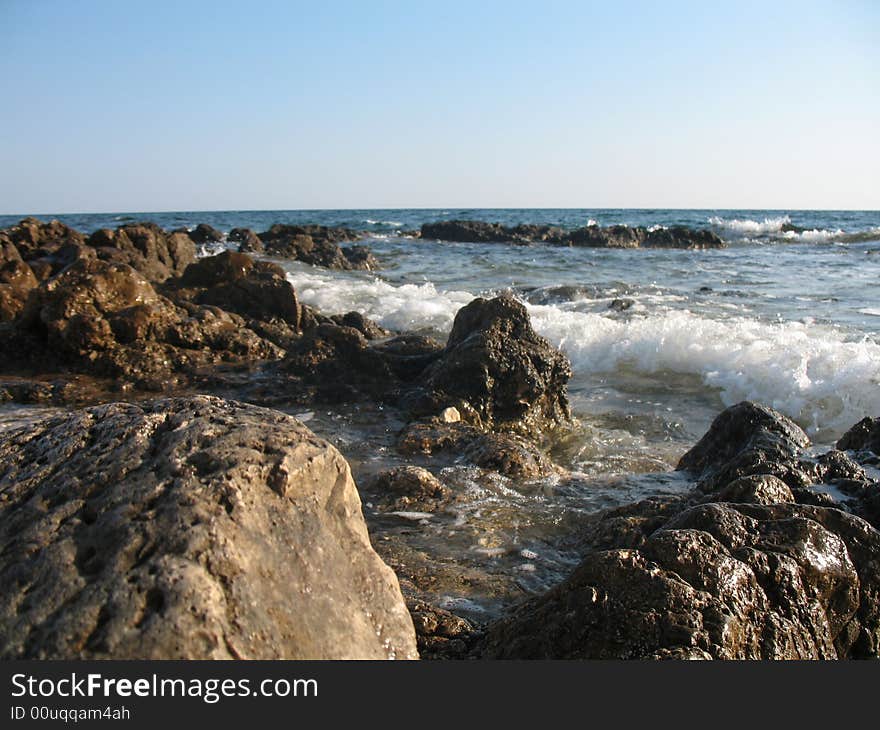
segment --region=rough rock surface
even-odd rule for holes
[[[565,388],[572,372],[568,358],[533,331],[526,308],[511,296],[505,295],[490,300],[478,298],[458,311],[444,351],[422,376],[424,402],[421,407],[429,413],[439,412],[447,406],[464,403],[477,414],[482,426],[533,434],[568,423],[571,418]]]
[[[238,248],[239,252],[250,253],[262,253],[264,250],[264,245],[260,239],[251,229],[245,228],[233,228],[228,235],[228,241],[239,244]]]
[[[350,270],[355,269],[374,270],[378,268],[378,263],[366,247],[356,246],[349,249],[339,247],[339,243],[357,240],[361,236],[352,230],[312,225],[304,226],[277,224],[258,236],[267,254],[278,257],[294,259],[308,264],[337,269]]]
[[[196,258],[196,246],[188,234],[180,232],[167,233],[153,222],[121,226],[115,230],[102,229],[95,232],[88,238],[88,244],[95,249],[98,258],[115,263],[124,263],[131,266],[153,282],[160,282],[172,276],[180,275]]]
[[[846,478],[857,484],[861,468],[840,451],[832,451],[813,463],[802,454],[809,440],[791,421],[770,409],[743,402],[724,411],[680,464],[702,479],[698,490],[678,497],[656,498],[602,513],[584,530],[583,543],[588,554],[570,577],[551,591],[520,606],[509,616],[490,627],[476,654],[496,658],[701,658],[756,659],[857,658],[880,656],[880,533],[866,521],[846,511],[829,496],[798,485],[824,481],[844,486]]]
[[[385,511],[415,511],[432,512],[448,504],[453,496],[450,490],[428,470],[417,466],[405,465],[381,472],[374,479],[367,489],[372,494],[376,495],[379,503]]]
[[[0,266],[0,322],[13,320],[24,308],[29,292],[37,287],[39,283],[30,266],[20,259],[11,259]]]
[[[51,418],[33,427],[0,434],[0,583],[0,656],[4,658],[134,658],[193,659],[416,658],[414,630],[395,577],[371,547],[348,465],[338,452],[291,417],[277,412],[203,396],[138,404],[109,404]]]
[[[193,230],[188,232],[189,237],[197,244],[201,245],[222,242],[224,238],[222,233],[213,227],[204,223],[199,223]]]
[[[453,220],[423,224],[419,236],[424,239],[459,242],[528,244],[533,243],[545,243],[581,247],[622,248],[654,247],[679,248],[718,248],[726,245],[714,232],[707,230],[696,230],[678,226],[662,229],[650,229],[620,225],[606,226],[590,225],[568,231],[557,227],[525,224],[514,226],[479,221]]]
[[[95,375],[123,376],[147,384],[151,378],[161,378],[202,365],[224,361],[276,359],[283,355],[278,347],[247,328],[242,318],[215,307],[198,305],[179,306],[159,294],[144,276],[127,265],[96,260],[83,260],[74,264],[33,292],[8,337],[16,346],[5,353],[7,367],[14,364],[51,371],[64,365]]]

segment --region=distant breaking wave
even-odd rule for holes
[[[880,240],[880,228],[873,228],[866,231],[848,232],[841,229],[832,230],[824,229],[804,229],[793,224],[790,216],[784,215],[759,221],[748,219],[726,219],[715,215],[708,219],[709,225],[718,230],[724,238],[731,240],[749,240],[762,239],[814,243],[832,242],[853,243]]]

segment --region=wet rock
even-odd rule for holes
[[[420,454],[425,455],[437,454],[446,451],[462,452],[466,445],[470,443],[482,435],[481,431],[470,425],[463,423],[445,423],[438,420],[431,420],[410,423],[399,433],[396,445],[399,452],[406,455]]]
[[[677,469],[691,471],[700,481],[701,489],[710,493],[722,488],[740,477],[756,474],[770,474],[780,478],[791,487],[804,486],[813,482],[814,478],[800,461],[803,451],[810,443],[805,433],[787,417],[767,407],[749,402],[742,402],[726,409],[713,422],[709,430],[697,444],[680,459]]]
[[[98,258],[114,263],[124,263],[137,270],[152,282],[161,282],[173,276],[179,276],[196,258],[196,250],[195,243],[187,234],[180,232],[167,233],[153,223],[121,225],[117,230],[101,229],[89,236],[88,244],[95,249]]]
[[[880,615],[876,599],[880,583],[880,533],[858,518],[834,509],[787,504],[761,505],[712,503],[688,508],[649,535],[637,548],[614,548],[591,552],[563,584],[517,609],[513,615],[490,626],[478,654],[491,658],[636,658],[705,657],[729,659],[797,659],[877,656],[880,647]]]
[[[673,226],[668,228],[658,228],[648,231],[642,244],[644,247],[667,248],[709,249],[726,247],[726,243],[715,233],[709,229],[697,230],[682,226]]]
[[[228,235],[228,240],[233,243],[237,243],[239,252],[248,253],[264,253],[264,246],[261,240],[251,229],[245,228],[233,228]]]
[[[543,477],[556,473],[557,469],[549,459],[529,440],[512,434],[500,434],[491,433],[478,435],[462,448],[462,454],[468,461],[481,468],[493,471],[515,479],[531,479]]]
[[[623,225],[617,225],[606,227],[594,225],[577,229],[570,232],[564,241],[567,245],[583,247],[626,248],[637,248],[643,243],[647,234],[645,228],[634,228]]]
[[[870,451],[880,456],[880,418],[864,418],[848,430],[835,445],[841,450]]]
[[[192,241],[198,245],[223,242],[224,238],[223,234],[212,226],[204,223],[199,223],[193,230],[188,232],[188,234]]]
[[[375,271],[382,267],[379,262],[372,253],[369,247],[362,245],[348,246],[341,248],[341,252],[349,264],[348,269]]]
[[[509,227],[496,223],[488,223],[480,221],[453,220],[422,224],[419,237],[423,239],[458,242],[487,243],[499,242],[524,244],[543,241],[556,241],[564,235],[563,230],[555,227],[525,224]]]
[[[274,411],[203,396],[137,404],[114,403],[54,417],[27,428],[0,434],[0,495],[0,656],[4,659],[206,659],[417,658],[413,625],[394,575],[372,549],[349,468],[342,456],[293,418]]]
[[[719,502],[751,503],[760,504],[793,503],[795,499],[792,491],[787,484],[777,477],[765,474],[742,477],[735,480],[719,491],[706,499]]]
[[[20,259],[11,259],[0,266],[0,322],[13,320],[23,309],[30,291],[38,286],[38,282],[31,268]]]
[[[425,401],[421,407],[428,413],[436,413],[449,404],[467,403],[478,415],[484,426],[491,429],[516,431],[531,435],[569,423],[570,417],[566,388],[571,372],[569,359],[533,330],[525,306],[506,294],[490,300],[478,298],[458,311],[444,351],[419,379]]]
[[[342,326],[351,327],[358,330],[368,340],[380,339],[389,336],[391,333],[360,313],[355,311],[344,314],[332,316],[331,320]]]
[[[608,308],[613,311],[621,312],[630,309],[635,304],[635,300],[627,298],[614,298],[609,304]]]
[[[385,511],[407,511],[432,512],[450,502],[453,496],[452,492],[428,470],[415,466],[407,465],[390,469],[379,473],[368,488],[369,493],[377,495],[379,503]]]
[[[282,372],[296,377],[312,389],[312,396],[319,401],[331,403],[362,399],[366,397],[384,400],[394,396],[397,379],[382,354],[371,347],[362,333],[353,327],[341,326],[334,323],[319,325],[305,331],[303,337],[293,344],[280,366]]]
[[[395,376],[405,382],[411,382],[423,373],[429,365],[435,362],[444,348],[440,343],[429,337],[411,334],[403,334],[374,345],[374,349],[380,352]]]

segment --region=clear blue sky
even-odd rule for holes
[[[880,2],[709,2],[332,2],[131,2],[0,0],[0,213],[364,207],[667,207],[880,208]]]

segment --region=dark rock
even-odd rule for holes
[[[189,237],[198,245],[202,245],[212,243],[219,243],[223,242],[224,238],[222,233],[208,224],[200,223],[193,230],[188,232]]]
[[[623,225],[615,225],[607,227],[592,225],[571,231],[566,238],[565,243],[572,246],[614,248],[637,248],[644,242],[647,231],[643,228],[634,228]]]
[[[436,607],[419,600],[411,600],[408,605],[415,629],[420,659],[465,659],[477,636],[476,628],[468,621],[444,609]]]
[[[53,220],[45,223],[33,218],[25,218],[16,225],[0,232],[0,241],[13,244],[21,258],[26,261],[51,255],[60,247],[66,244],[84,245],[85,239],[83,235],[57,220]]]
[[[715,232],[706,229],[697,230],[682,226],[673,226],[668,228],[657,228],[648,231],[642,245],[646,247],[663,248],[680,248],[699,249],[722,248],[727,246]]]
[[[515,479],[526,479],[543,478],[558,471],[549,459],[527,439],[511,434],[500,434],[490,433],[477,436],[463,447],[462,454],[465,458],[478,467],[496,472]]]
[[[792,491],[787,484],[777,477],[767,474],[761,474],[742,477],[735,480],[719,491],[705,499],[720,502],[749,503],[761,504],[794,503],[795,499]]]
[[[38,286],[38,282],[31,268],[20,259],[11,259],[0,266],[0,322],[13,320],[23,309],[30,291]]]
[[[0,494],[0,656],[4,659],[364,659],[417,657],[413,624],[394,575],[372,549],[349,468],[342,456],[293,418],[272,410],[201,396],[135,404],[115,403],[53,417],[26,428],[0,433]]]
[[[390,332],[384,329],[374,322],[358,312],[353,311],[343,315],[336,315],[331,318],[334,322],[342,326],[351,327],[359,331],[368,340],[380,339],[389,336]]]
[[[620,312],[628,310],[635,304],[635,300],[627,298],[614,298],[609,304],[608,308],[614,311]]]
[[[245,228],[233,228],[228,235],[228,241],[239,244],[238,251],[246,253],[264,253],[264,245],[260,239],[251,229]]]
[[[513,615],[490,626],[478,654],[490,658],[673,658],[780,659],[833,658],[877,656],[880,651],[880,609],[876,600],[880,586],[880,534],[861,519],[834,509],[787,504],[763,505],[713,503],[689,508],[652,533],[635,549],[628,547],[596,551],[588,555],[565,583],[516,609]]]
[[[374,259],[367,248],[362,246],[352,247],[349,258],[339,244],[345,242],[357,240],[360,236],[355,232],[347,229],[331,228],[320,226],[302,226],[275,224],[268,231],[258,234],[267,254],[301,261],[308,264],[343,270],[376,268]]]
[[[66,365],[90,374],[130,378],[146,383],[152,378],[169,378],[172,373],[185,372],[210,363],[280,358],[279,349],[247,328],[241,317],[216,308],[183,302],[180,307],[159,294],[144,276],[127,265],[95,260],[84,260],[73,264],[56,277],[31,292],[26,307],[14,324],[15,334],[24,344],[8,354],[10,358],[21,358],[27,365],[50,371]]]
[[[421,408],[429,413],[438,412],[448,405],[464,401],[477,413],[485,427],[498,430],[502,429],[534,434],[566,424],[571,420],[565,387],[572,371],[568,359],[533,330],[525,306],[506,294],[490,300],[478,298],[457,312],[445,350],[425,372],[419,382],[426,398]]]
[[[150,281],[161,282],[173,276],[180,276],[189,264],[196,260],[196,249],[193,240],[186,234],[178,232],[167,233],[153,223],[123,225],[114,231],[107,229],[98,230],[89,237],[88,244],[95,248],[98,258],[110,262],[127,264],[141,273]]]
[[[880,456],[880,418],[864,418],[848,430],[835,445],[841,450],[851,450],[855,451],[868,450]]]
[[[367,246],[360,245],[348,246],[341,248],[342,254],[349,263],[349,268],[356,270],[365,270],[374,271],[381,268],[380,264]]]
[[[301,322],[301,309],[292,286],[279,266],[266,261],[255,261],[245,254],[229,251],[225,251],[214,256],[202,258],[189,266],[179,280],[167,283],[166,289],[197,303],[214,306],[256,320],[270,321],[277,318],[298,330]]]
[[[748,402],[742,402],[726,409],[713,422],[709,430],[697,444],[680,459],[677,469],[691,471],[700,481],[704,492],[713,492],[726,486],[739,477],[757,474],[771,474],[780,478],[791,487],[803,486],[812,482],[814,477],[807,473],[800,459],[803,451],[810,443],[805,433],[787,417],[767,407]]]

